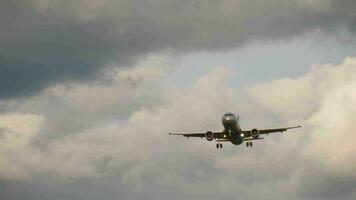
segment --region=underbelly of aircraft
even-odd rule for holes
[[[235,133],[234,131],[230,138],[231,143],[237,145],[241,145],[239,144],[243,143],[243,139],[240,135],[239,132],[236,131]]]
[[[236,127],[232,126],[225,126],[225,134],[232,144],[239,145],[242,143],[243,143],[243,139],[240,134],[240,130]]]
[[[238,137],[231,140],[232,145],[233,144],[238,145],[242,144],[243,140],[241,137]]]

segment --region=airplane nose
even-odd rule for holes
[[[222,121],[225,126],[228,126],[232,125],[233,120],[232,119],[231,117],[224,117]]]

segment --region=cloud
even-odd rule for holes
[[[234,199],[238,197],[252,199],[333,199],[338,198],[353,199],[355,194],[354,185],[356,177],[353,171],[355,150],[350,132],[354,128],[355,114],[355,68],[356,58],[349,57],[338,65],[314,65],[308,73],[296,78],[276,80],[257,84],[239,92],[226,85],[226,81],[234,71],[224,68],[213,69],[197,78],[187,92],[183,92],[179,90],[166,79],[166,74],[171,72],[169,67],[156,66],[125,70],[116,77],[118,82],[104,86],[89,86],[83,83],[69,87],[62,86],[59,93],[58,86],[48,88],[38,96],[20,103],[17,107],[19,113],[37,113],[33,116],[43,116],[43,122],[31,137],[27,138],[21,151],[17,150],[10,154],[3,151],[0,156],[8,159],[16,152],[16,162],[11,165],[24,172],[26,176],[13,177],[1,176],[2,184],[10,188],[28,188],[34,199],[39,196],[51,199],[60,199],[62,194],[66,194],[67,199],[85,198],[90,199],[115,199],[119,198],[156,199],[156,193],[163,197],[177,199],[187,198],[204,199]],[[220,151],[216,150],[213,143],[205,140],[170,137],[166,134],[171,131],[190,131],[221,130],[220,117],[224,111],[240,111],[243,128],[247,124],[261,127],[258,121],[262,117],[272,126],[294,124],[301,121],[304,129],[291,131],[286,135],[270,135],[262,143],[256,142],[253,149],[248,148],[228,146]],[[80,106],[77,95],[82,96],[84,105],[94,92],[99,94],[125,93],[128,88],[134,88],[132,99],[130,94],[124,95],[129,99],[125,100],[115,94],[109,98],[104,95],[96,101],[89,102],[95,113],[88,106]],[[141,100],[138,106],[134,106],[120,118],[120,112],[110,111],[124,106],[137,99]],[[150,84],[155,84],[158,96],[153,103],[141,103],[150,98]],[[78,129],[64,129],[65,125],[72,126],[64,119],[76,114],[72,120],[81,125]],[[141,78],[143,82],[133,87],[129,84],[123,84],[126,77]],[[3,195],[12,197],[15,193],[8,189]],[[8,134],[8,128],[3,127],[2,132]],[[60,125],[51,123],[58,120]]]
[[[113,185],[116,189],[109,189],[110,193],[119,190],[125,195],[134,196],[139,189],[141,194],[153,195],[151,191],[160,188],[168,188],[160,193],[167,196],[173,193],[184,193],[187,197],[191,195],[200,196],[212,182],[210,173],[207,173],[213,165],[207,160],[192,162],[184,155],[188,153],[188,149],[197,156],[201,155],[207,159],[207,155],[200,153],[207,151],[209,155],[218,153],[212,144],[196,141],[192,143],[186,143],[180,138],[167,137],[169,131],[184,129],[191,130],[200,128],[197,124],[216,129],[219,127],[220,115],[224,112],[223,103],[232,101],[231,91],[224,86],[224,79],[231,71],[221,69],[217,69],[198,79],[189,94],[182,94],[177,91],[168,90],[161,94],[161,102],[159,106],[147,107],[138,107],[130,115],[127,121],[115,121],[116,116],[95,115],[106,108],[100,107],[92,114],[78,110],[81,116],[92,115],[97,117],[95,124],[86,126],[77,132],[69,134],[57,133],[61,136],[46,137],[57,126],[47,127],[46,131],[38,131],[35,138],[31,138],[23,151],[17,152],[22,156],[16,163],[17,167],[29,174],[21,179],[31,178],[29,183],[42,182],[47,183],[50,178],[59,188],[63,183],[74,182],[84,180],[103,181],[100,187],[109,187]],[[176,156],[186,161],[188,165],[177,165]],[[27,106],[35,110],[38,109],[32,104],[23,105],[18,108],[25,110]],[[38,138],[48,137],[45,144],[38,145]],[[129,75],[135,76],[144,73],[139,69],[136,73],[130,69]],[[5,184],[10,183],[15,179],[6,177],[1,177]],[[59,107],[54,106],[55,113],[60,110],[66,110],[65,106]],[[15,185],[24,185],[26,181],[18,179]],[[125,103],[119,101],[112,105],[108,104],[112,108]],[[205,120],[201,116],[202,112],[207,114],[203,116],[210,116],[211,120]],[[218,196],[212,190],[204,196]],[[107,90],[117,91],[117,88],[110,85]],[[195,123],[187,118],[188,115],[197,119]],[[45,99],[49,97],[48,93],[44,92],[41,98]],[[46,121],[50,121],[53,116],[46,114]],[[197,184],[202,185],[194,190],[189,189]],[[41,103],[43,110],[49,110],[45,104]],[[200,169],[193,169],[195,164],[201,165]],[[59,95],[51,98],[66,98],[68,97]],[[31,191],[38,191],[30,184]],[[110,184],[110,176],[116,178]],[[51,197],[52,192],[43,195]],[[102,89],[94,87],[94,92]],[[11,156],[4,152],[3,157]],[[153,76],[152,80],[157,80],[157,76]],[[64,193],[70,193],[68,187]],[[11,195],[11,191],[3,195]],[[149,74],[155,74],[149,69]],[[177,186],[171,180],[176,180]],[[81,93],[81,90],[73,90],[77,92]],[[99,122],[104,118],[104,123]],[[89,199],[94,198],[90,194]],[[61,117],[55,119],[62,120]],[[150,181],[152,186],[148,186]],[[102,193],[100,195],[109,196]],[[82,121],[78,118],[78,122]]]
[[[215,1],[175,0],[165,1],[155,0],[145,1],[133,0],[129,1],[125,0],[116,1],[106,0],[98,2],[82,0],[72,2],[64,1],[32,0],[28,1],[20,0],[2,0],[0,6],[0,25],[2,29],[0,36],[0,71],[0,98],[6,98],[27,96],[54,84],[71,81],[75,82],[90,81],[103,78],[106,70],[110,70],[114,66],[132,66],[139,59],[150,53],[169,51],[179,55],[195,51],[210,51],[225,50],[237,47],[250,41],[291,38],[306,33],[317,30],[327,34],[337,33],[344,30],[354,32],[355,28],[354,1],[350,0],[334,1],[293,1],[276,0],[267,2],[255,1],[233,0]]]
[[[39,132],[42,125],[45,117],[31,114],[13,113],[8,113],[0,116],[0,128],[1,132],[0,149],[0,167],[1,165],[0,176],[1,178],[12,179],[22,179],[30,177],[27,170],[17,164],[18,160],[22,160],[21,159],[24,153],[30,153],[26,152],[30,144],[30,140]]]
[[[28,148],[36,150],[38,155],[28,156],[31,157],[37,157],[51,162],[41,163],[36,171],[46,170],[47,166],[54,173],[70,173],[65,176],[72,177],[76,176],[71,173],[81,172],[77,175],[81,177],[84,170],[80,167],[87,168],[98,167],[97,173],[100,174],[100,167],[96,165],[103,160],[109,159],[106,168],[111,166],[115,169],[119,169],[124,165],[130,165],[136,162],[148,159],[153,153],[158,153],[162,146],[155,145],[168,141],[167,133],[173,128],[180,128],[172,125],[176,122],[180,120],[187,128],[195,126],[195,123],[207,123],[202,119],[193,123],[187,117],[185,121],[182,116],[189,115],[198,119],[202,111],[208,111],[212,121],[216,121],[216,115],[219,119],[221,113],[223,113],[222,106],[215,106],[218,110],[212,109],[211,104],[218,104],[222,105],[231,94],[229,90],[221,90],[224,77],[229,73],[225,70],[218,69],[200,78],[195,86],[187,97],[175,92],[169,92],[162,97],[161,104],[156,108],[136,107],[129,117],[127,121],[119,122],[112,122],[113,119],[119,120],[116,114],[112,115],[108,114],[108,108],[104,107],[114,108],[118,105],[125,105],[129,103],[120,97],[116,100],[100,95],[100,102],[92,101],[88,104],[82,101],[83,107],[77,99],[72,97],[74,94],[86,99],[93,94],[100,94],[102,90],[110,94],[118,90],[122,92],[125,88],[118,88],[111,85],[105,88],[97,87],[90,87],[96,92],[90,93],[81,89],[85,86],[74,87],[75,89],[69,89],[69,92],[60,93],[55,97],[64,100],[64,106],[58,108],[52,107],[52,109],[63,110],[70,114],[74,111],[66,111],[66,106],[72,109],[74,108],[78,115],[77,122],[81,122],[86,115],[92,115],[96,121],[96,125],[87,124],[76,133],[65,134],[66,129],[60,128],[57,136],[51,136],[44,146],[40,148],[29,146]],[[57,125],[49,123],[50,126],[43,126],[47,129],[37,130],[37,136],[46,138]],[[146,98],[144,94],[145,90],[139,89],[139,91],[133,91],[135,99],[139,96]],[[47,113],[47,121],[56,120],[63,120],[57,116]],[[26,110],[28,106],[32,108],[36,105],[32,102],[27,102],[19,109]],[[124,96],[130,101],[133,101],[129,94]],[[100,123],[101,117],[109,121]],[[183,108],[190,106],[189,113]],[[138,69],[138,74],[142,74],[142,70]],[[96,172],[87,176],[96,176]],[[100,115],[100,111],[108,115]],[[163,143],[163,149],[168,145]],[[131,70],[130,75],[136,74]],[[151,149],[147,152],[145,148]],[[46,94],[41,98],[46,98]],[[196,103],[191,103],[194,99]],[[58,114],[57,110],[53,113]],[[63,160],[67,160],[66,162],[62,163]],[[75,166],[76,170],[71,169]],[[53,90],[57,92],[58,88]],[[209,96],[206,94],[215,94]],[[148,73],[152,73],[151,69]],[[91,109],[95,109],[93,113]],[[22,167],[26,167],[25,163]],[[158,78],[154,76],[153,79]]]
[[[104,142],[116,140],[110,136],[115,130],[111,129],[118,123],[122,123],[135,110],[145,106],[153,106],[160,102],[154,95],[161,89],[157,88],[149,90],[150,84],[161,81],[170,70],[171,66],[163,59],[158,56],[147,59],[144,66],[139,66],[133,69],[119,69],[110,75],[110,84],[93,85],[81,84],[56,85],[48,88],[39,95],[31,98],[3,102],[3,107],[10,107],[4,110],[14,110],[21,113],[31,113],[35,116],[45,116],[45,123],[41,124],[41,128],[31,131],[31,137],[22,138],[24,144],[20,150],[15,149],[17,162],[12,163],[13,153],[5,151],[1,154],[4,158],[4,166],[12,166],[21,169],[24,173],[17,173],[17,179],[26,179],[44,173],[53,173],[55,177],[63,176],[63,180],[72,177],[91,177],[100,176],[100,172],[96,171],[97,163],[96,159],[106,159],[107,155],[102,153],[96,152],[98,158],[93,158],[87,153],[93,153],[98,148],[90,149],[100,140]],[[13,120],[14,125],[4,117],[1,121],[2,125],[0,134],[3,141],[3,147],[14,147],[13,143],[7,139],[10,133],[14,134],[18,142],[17,134],[25,130],[13,130],[7,126],[21,128],[24,121],[18,117]],[[88,140],[93,140],[91,145],[85,142],[71,143],[77,133],[81,135],[78,140],[83,140],[83,137],[89,137]],[[8,174],[7,167],[1,167],[2,179],[14,179],[4,175]],[[126,81],[128,77],[139,82],[133,86],[131,82]],[[86,136],[95,131],[93,138]],[[101,133],[108,131],[109,135]],[[100,138],[105,135],[109,138]]]
[[[278,115],[282,115],[291,119],[304,119],[304,128],[306,132],[304,141],[301,147],[299,158],[301,162],[301,166],[292,177],[292,180],[296,181],[295,186],[300,194],[307,197],[322,198],[341,198],[350,199],[354,198],[355,191],[356,175],[353,169],[356,152],[356,148],[354,144],[355,137],[351,133],[356,128],[354,124],[356,117],[355,113],[356,107],[355,101],[356,87],[356,57],[348,57],[339,65],[327,65],[323,66],[317,65],[313,66],[310,72],[305,75],[295,79],[283,79],[265,83],[258,84],[247,89],[255,102],[263,112],[267,111]]]
[[[327,65],[323,66],[319,65],[315,65],[311,67],[311,71],[303,76],[299,77],[295,79],[285,78],[249,87],[245,90],[253,97],[255,102],[259,105],[261,109],[268,109],[268,112],[271,112],[275,114],[289,114],[293,113],[296,115],[307,116],[313,113],[318,106],[320,106],[320,100],[324,98],[324,96],[334,90],[347,84],[351,81],[355,79],[355,74],[356,70],[354,67],[354,58],[348,56],[340,66]]]

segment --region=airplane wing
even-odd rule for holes
[[[169,135],[178,135],[189,138],[190,137],[197,137],[204,138],[206,135],[207,134],[202,132],[200,133],[169,133]],[[223,132],[210,132],[212,133],[214,138],[223,138],[223,134],[224,136]]]
[[[264,129],[258,130],[258,132],[261,136],[261,134],[265,134],[267,135],[271,133],[279,132],[283,133],[282,132],[289,130],[287,129],[293,129],[302,127],[300,126],[295,126],[293,127],[278,128],[270,129]],[[242,132],[245,136],[246,137],[250,137],[253,130],[244,130],[246,131],[242,131]]]

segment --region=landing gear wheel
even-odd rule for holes
[[[219,148],[219,144],[217,142],[216,147],[217,148]]]
[[[251,148],[253,145],[253,143],[251,141],[249,145]]]
[[[246,142],[246,147],[249,147],[249,142]]]
[[[223,146],[222,143],[219,144],[220,148],[224,147]]]

